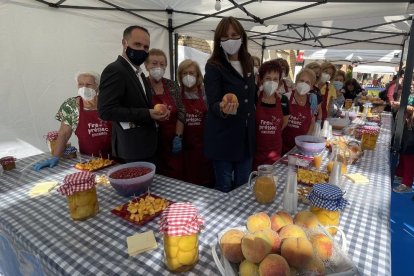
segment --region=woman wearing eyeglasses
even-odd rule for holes
[[[252,166],[252,160],[255,150],[255,99],[256,89],[252,58],[247,49],[247,35],[239,21],[232,17],[225,17],[220,22],[215,31],[213,52],[206,65],[204,82],[208,106],[208,110],[205,129],[205,155],[212,160],[216,179],[215,188],[223,192],[227,192],[247,182]],[[238,99],[231,98],[223,97],[230,92]]]

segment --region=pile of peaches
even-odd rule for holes
[[[239,264],[239,275],[242,276],[246,275],[250,276],[261,275],[259,276],[282,275],[294,275],[301,273],[316,275],[324,275],[326,271],[324,262],[329,261],[334,252],[334,244],[330,237],[318,230],[319,224],[317,217],[311,211],[303,211],[299,212],[293,217],[288,213],[284,211],[279,211],[270,217],[264,212],[257,213],[247,218],[247,231],[243,231],[236,229],[231,229],[225,232],[221,238],[220,243],[222,253],[229,262]]]

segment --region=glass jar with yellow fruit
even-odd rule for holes
[[[178,273],[188,271],[194,267],[198,261],[199,252],[198,247],[198,234],[203,226],[203,220],[198,215],[197,210],[192,203],[174,203],[167,208],[162,214],[160,224],[160,231],[164,233],[164,261],[166,266],[169,271]]]
[[[259,165],[257,171],[251,172],[248,182],[249,186],[253,191],[256,201],[263,204],[272,203],[274,200],[276,195],[277,181],[277,177],[275,176],[273,171],[274,169],[272,165]],[[257,175],[254,179],[252,178]]]
[[[344,194],[341,189],[337,186],[329,184],[315,184],[311,192],[308,197],[311,206],[310,211],[316,215],[320,223],[327,228],[327,231],[332,235],[336,235],[336,228],[330,228],[330,226],[338,226],[340,221],[340,212],[345,208],[348,203],[346,199],[342,198]]]
[[[99,207],[95,185],[96,185],[95,179],[95,175],[89,172],[80,172],[69,175],[64,178],[64,184],[60,186],[58,190],[62,195],[66,195],[67,197],[68,206],[70,215],[73,220],[85,220],[94,216],[98,213]]]

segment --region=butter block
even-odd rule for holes
[[[157,248],[157,244],[153,231],[146,231],[148,232],[139,233],[129,237],[127,237],[127,250],[129,255],[131,256],[135,256],[146,251],[152,250]]]

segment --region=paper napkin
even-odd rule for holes
[[[58,184],[58,182],[41,182],[34,185],[29,192],[29,196],[32,197],[34,197],[46,194],[53,190]]]
[[[346,174],[344,175],[354,183],[359,184],[367,184],[369,183],[369,179],[363,175],[358,173],[354,173],[356,174]]]
[[[157,244],[153,231],[147,231],[147,232],[136,234],[127,238],[127,240],[128,254],[131,256],[135,256],[143,252],[157,248]]]

